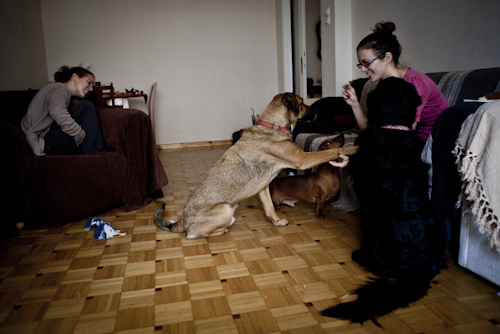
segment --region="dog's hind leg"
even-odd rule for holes
[[[208,237],[213,236],[220,236],[225,234],[230,230],[227,228],[220,228],[212,232],[208,235]]]
[[[272,222],[275,226],[284,226],[288,225],[288,221],[285,219],[280,219],[276,213],[275,208],[273,202],[271,198],[270,191],[268,186],[267,185],[264,189],[259,192],[259,196],[262,204],[264,208],[266,215]]]
[[[316,198],[316,216],[319,218],[325,218],[325,216],[323,210],[325,203],[324,199],[320,198]]]
[[[230,226],[235,222],[234,212],[238,206],[231,206],[225,203],[220,204],[218,204],[209,211],[202,215],[199,215],[196,219],[198,223],[190,225],[187,229],[186,239],[205,238],[211,236],[219,236],[228,232]]]

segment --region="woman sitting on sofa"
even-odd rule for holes
[[[450,105],[435,83],[426,75],[404,66],[399,63],[399,57],[401,53],[401,47],[395,35],[391,34],[396,30],[394,23],[390,22],[382,23],[377,23],[373,33],[365,37],[357,46],[358,68],[368,76],[370,82],[374,83],[392,76],[402,79],[414,85],[422,100],[422,104],[417,109],[416,118],[412,128],[418,130],[418,136],[423,145],[431,132],[434,121],[444,110],[450,107]],[[359,128],[362,130],[366,129],[367,119],[357,98],[354,88],[349,84],[344,86],[343,99],[351,106]]]
[[[89,101],[72,99],[71,97],[84,98],[88,92],[92,91],[95,80],[95,76],[88,70],[81,67],[74,67],[62,66],[54,75],[55,82],[49,83],[38,92],[30,103],[27,113],[21,122],[21,127],[35,155],[39,156],[47,154],[67,155],[76,154],[85,154],[93,152],[103,151],[104,147],[100,126],[94,104]]]

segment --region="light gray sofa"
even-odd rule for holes
[[[466,199],[462,204],[463,217],[461,220],[458,264],[463,267],[495,284],[500,287],[500,253],[492,248],[488,236],[479,232],[478,226],[475,222],[477,217],[470,211],[470,203]]]

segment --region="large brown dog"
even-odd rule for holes
[[[179,221],[166,221],[162,218],[165,204],[158,208],[155,214],[155,224],[162,229],[178,233],[186,231],[188,239],[199,238],[224,234],[234,222],[234,212],[238,203],[258,193],[266,214],[275,226],[284,226],[288,224],[287,219],[280,219],[276,213],[271,198],[268,185],[282,169],[287,168],[302,170],[307,169],[337,158],[339,153],[350,155],[357,151],[357,147],[340,148],[315,152],[305,152],[295,145],[290,135],[290,130],[297,122],[309,112],[309,108],[303,102],[302,98],[292,93],[283,93],[275,96],[271,102],[261,114],[259,124],[244,131],[240,140],[225,152],[219,161],[210,170],[189,199]]]
[[[327,162],[319,166],[314,173],[310,174],[278,178],[274,179],[269,186],[272,200],[276,207],[284,204],[293,207],[297,201],[302,201],[316,204],[316,216],[320,218],[324,218],[323,209],[325,203],[335,197],[338,193],[340,189],[340,175],[338,167],[333,166]],[[327,139],[319,146],[318,151],[341,147],[344,143],[344,134],[331,139]]]

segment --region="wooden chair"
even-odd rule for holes
[[[156,136],[155,123],[154,110],[155,98],[157,86],[157,82],[154,82],[151,88],[151,90],[148,102],[148,114],[150,118],[153,132],[153,136],[155,140],[155,144],[156,142]]]
[[[112,101],[111,102],[111,107],[115,107],[114,88],[113,84],[111,81],[110,85],[104,86],[94,86],[93,89],[101,94],[101,95],[104,99]]]

